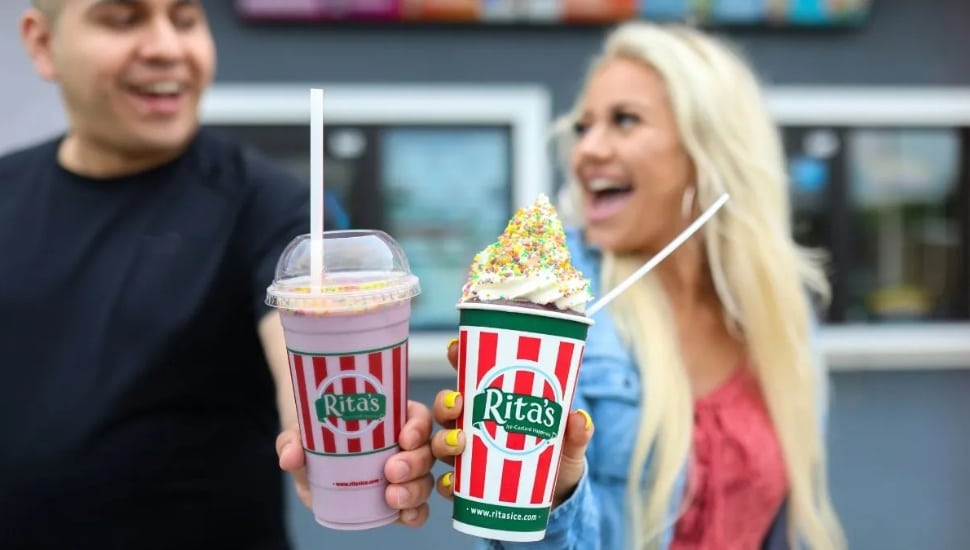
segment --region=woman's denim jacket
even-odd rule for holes
[[[480,546],[495,549],[538,549],[617,550],[627,548],[625,507],[629,464],[636,438],[640,414],[640,392],[638,371],[626,346],[622,344],[612,321],[605,310],[593,316],[595,322],[589,332],[577,390],[574,398],[573,409],[583,408],[589,412],[595,423],[596,435],[587,450],[585,471],[573,494],[551,512],[545,539],[537,542],[519,543],[486,540]],[[574,264],[591,282],[594,295],[599,295],[600,256],[597,250],[583,243],[579,231],[568,231],[567,240]],[[686,463],[678,478],[668,510],[668,519],[660,534],[662,550],[668,548],[672,539],[674,527],[682,507],[686,474]],[[786,505],[782,505],[762,546],[763,550],[788,550]],[[651,463],[648,458],[643,479],[649,478]]]

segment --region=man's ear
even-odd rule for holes
[[[25,12],[20,21],[20,35],[23,42],[38,74],[43,78],[50,81],[55,81],[58,76],[53,62],[52,43],[53,23],[48,16],[36,9],[32,8]]]

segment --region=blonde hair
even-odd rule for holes
[[[653,68],[664,80],[683,146],[695,166],[697,203],[702,210],[727,191],[732,199],[702,230],[706,261],[729,328],[743,335],[755,374],[759,379],[784,459],[789,488],[789,539],[816,549],[843,548],[846,544],[828,494],[825,452],[820,418],[827,401],[824,366],[810,343],[812,313],[807,288],[827,298],[828,286],[819,255],[800,248],[792,239],[784,157],[778,133],[766,109],[756,79],[743,61],[721,42],[688,27],[635,22],[622,25],[608,37],[601,57],[593,62],[590,75],[610,59],[632,59]],[[659,534],[676,521],[667,510],[691,447],[693,401],[677,340],[669,304],[659,279],[650,273],[610,308],[621,336],[633,349],[640,371],[642,404],[638,435],[630,466],[628,510],[631,518],[628,536],[636,548],[659,547]],[[643,260],[604,251],[602,289],[610,289],[636,269]],[[643,480],[644,464],[650,457],[653,475]],[[560,153],[567,153],[573,144],[566,138]]]

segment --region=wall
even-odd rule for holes
[[[958,419],[970,417],[970,405],[964,397],[970,389],[970,370],[942,372],[877,372],[834,375],[835,396],[830,424],[832,493],[854,549],[970,549],[970,528],[964,518],[970,507],[970,475],[962,463],[970,454],[970,432],[957,426]],[[550,89],[556,114],[567,109],[576,93],[585,67],[600,43],[604,28],[581,28],[327,27],[304,25],[255,25],[237,20],[227,3],[210,8],[213,28],[221,49],[219,81],[289,81],[326,83],[508,83],[539,82]],[[970,85],[970,64],[965,59],[965,29],[970,28],[970,5],[964,0],[876,0],[871,19],[862,30],[818,32],[743,31],[732,34],[766,82],[782,84],[861,84]],[[449,509],[439,498],[432,498],[433,517],[426,530],[414,532],[397,526],[371,533],[335,534],[317,529],[302,511],[293,516],[300,548],[394,544],[396,548],[469,547],[471,540],[449,528]],[[449,380],[412,382],[413,395],[428,402]]]
[[[8,0],[0,3],[0,69],[4,81],[0,89],[0,153],[55,135],[64,125],[64,116],[55,86],[37,77],[22,45],[19,38],[18,20],[28,0]]]
[[[970,432],[964,424],[970,416],[970,370],[842,373],[834,376],[835,395],[829,423],[832,493],[854,549],[970,549],[970,529],[965,516],[970,507],[970,475],[965,463],[970,454]],[[219,81],[309,81],[322,83],[537,82],[550,87],[556,113],[568,108],[587,62],[602,38],[602,28],[404,28],[247,25],[233,17],[230,1],[206,1],[220,50]],[[768,83],[970,85],[970,64],[966,60],[965,29],[970,28],[970,5],[964,0],[874,0],[873,16],[862,30],[822,32],[745,31],[733,34]],[[0,93],[0,151],[55,133],[64,124],[54,88],[37,80],[25,58],[16,36],[16,18],[25,2],[0,2],[0,64],[6,79]],[[364,533],[338,533],[319,528],[293,498],[290,519],[297,548],[468,548],[472,540],[450,529],[448,504],[433,496],[431,521],[424,530],[411,530],[396,526]],[[435,393],[451,380],[411,381],[412,398],[430,403]]]
[[[548,86],[554,95],[554,107],[558,113],[570,105],[588,60],[598,48],[603,28],[481,28],[334,27],[244,24],[234,17],[229,2],[211,3],[212,25],[221,46],[220,80],[235,81],[408,82],[539,82]],[[767,81],[777,83],[908,84],[970,84],[970,63],[965,62],[965,30],[970,24],[970,5],[964,0],[874,0],[873,16],[863,29],[842,31],[745,31],[732,34]]]

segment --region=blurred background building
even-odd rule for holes
[[[326,89],[326,187],[344,201],[351,226],[384,228],[402,243],[425,290],[413,308],[411,397],[430,403],[437,391],[455,382],[442,350],[458,321],[454,306],[471,255],[499,235],[512,210],[541,192],[554,193],[560,181],[548,135],[553,119],[570,108],[586,68],[611,21],[629,18],[684,19],[712,28],[735,41],[761,74],[789,156],[796,239],[830,253],[833,298],[821,339],[833,370],[834,394],[829,426],[832,492],[853,549],[970,549],[970,468],[970,432],[963,423],[970,415],[970,194],[970,37],[970,4],[965,0],[599,0],[246,0],[205,2],[220,53],[218,78],[202,109],[205,122],[248,141],[300,174],[308,175],[307,87]],[[35,77],[13,29],[25,1],[0,4],[0,63],[7,80],[0,92],[0,152],[59,133],[64,121],[54,88]],[[394,526],[366,533],[325,532],[293,498],[290,513],[297,548],[472,546],[472,540],[450,529],[450,505],[433,496],[430,526],[416,531]]]

